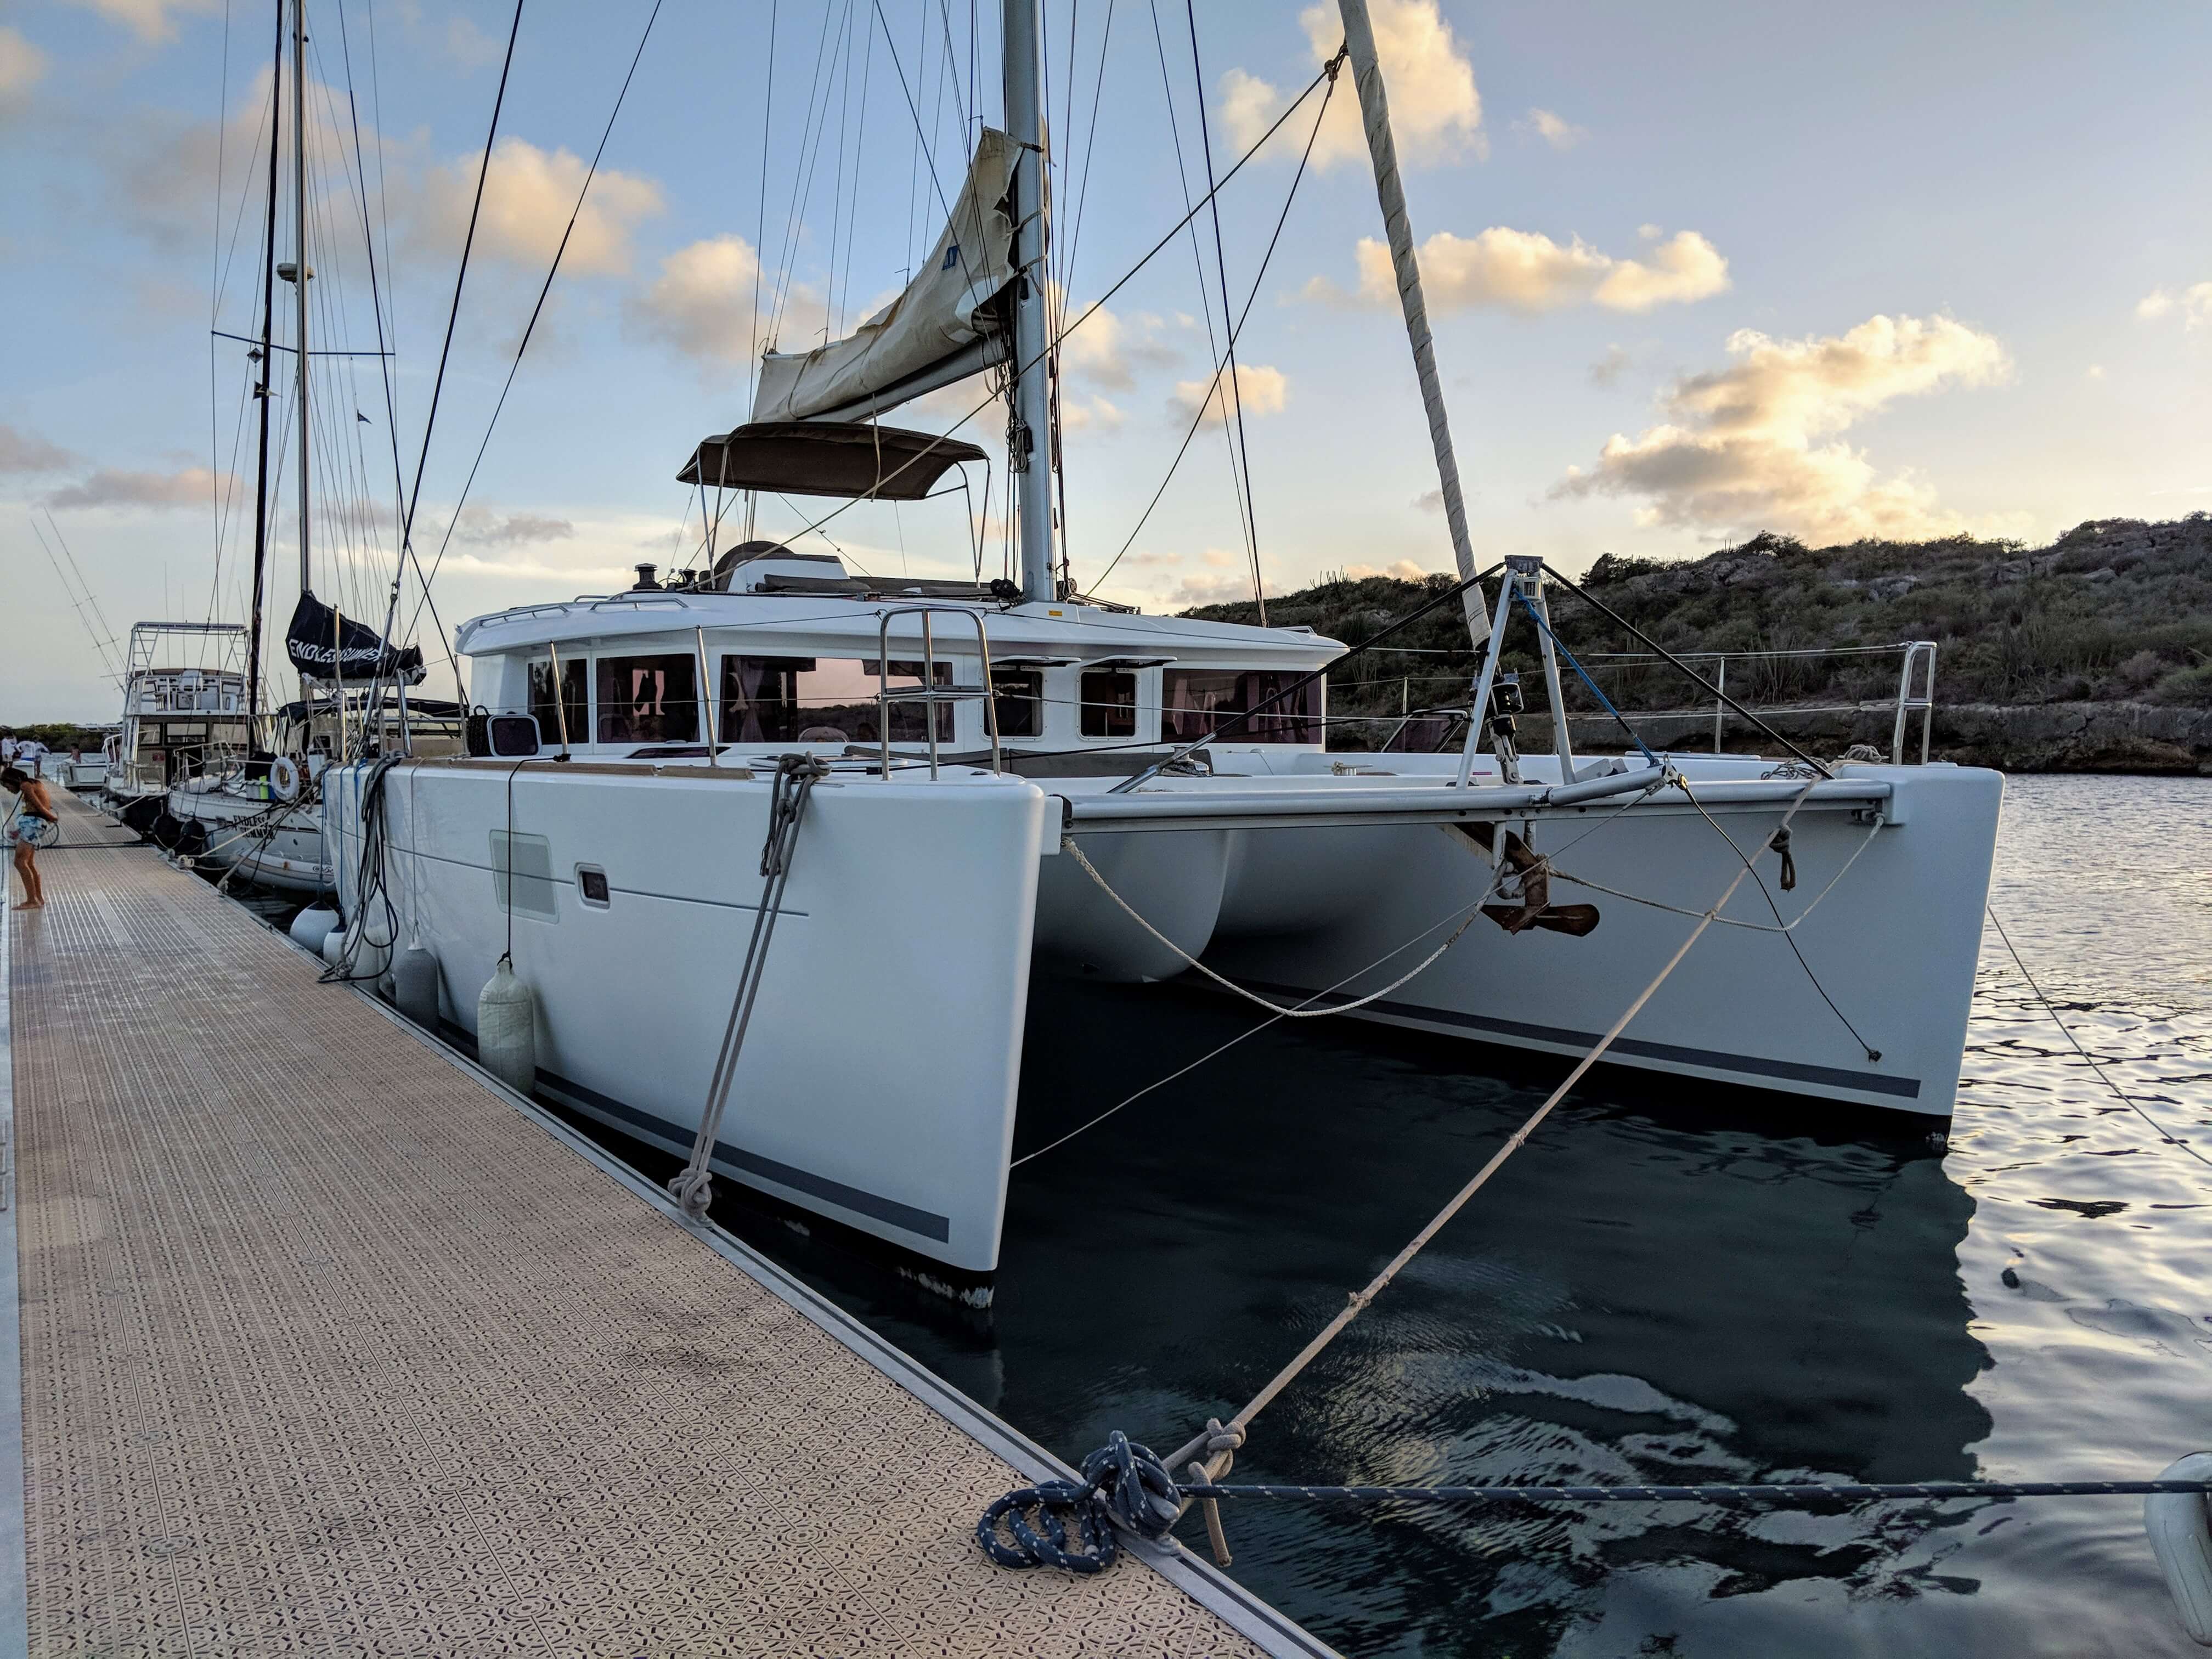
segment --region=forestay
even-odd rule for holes
[[[821,418],[863,419],[1004,360],[1001,329],[990,305],[1011,279],[1013,228],[1006,202],[1019,149],[1006,133],[984,128],[963,186],[930,257],[902,294],[848,337],[805,353],[765,353],[751,420],[756,422]]]

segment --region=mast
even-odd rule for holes
[[[264,599],[264,578],[269,507],[267,482],[270,429],[270,397],[276,197],[281,147],[272,116],[271,148],[268,179],[264,238],[264,302],[259,346],[258,382],[255,394],[259,402],[252,585],[247,659],[247,738],[249,751],[259,743],[258,714]],[[272,112],[281,111],[284,29],[283,0],[278,0],[272,66]]]
[[[307,284],[312,274],[307,262],[304,68],[304,0],[294,0],[294,125],[296,330],[298,440],[297,478],[301,589],[304,593],[311,589],[308,512],[310,422],[308,399],[308,306]]]
[[[1402,309],[1429,428],[1458,573],[1463,581],[1475,571],[1461,483],[1437,367],[1412,231],[1396,157],[1385,89],[1365,0],[1339,0],[1340,10]],[[1464,595],[1469,626],[1482,639],[1481,594],[1471,586]]]
[[[1050,601],[1059,597],[1054,571],[1050,469],[1051,369],[1045,278],[1048,224],[1044,149],[1040,0],[1004,0],[1002,41],[1006,130],[1019,147],[1012,191],[1014,224],[1013,378],[1009,388],[1008,472],[1013,488],[1024,597],[1030,601]]]

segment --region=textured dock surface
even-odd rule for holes
[[[911,1388],[555,1134],[343,988],[317,985],[310,963],[198,878],[172,869],[68,802],[63,848],[42,856],[49,908],[9,918],[20,1261],[29,1651],[51,1656],[882,1654],[1247,1655],[1261,1650],[1170,1577],[1134,1559],[1096,1579],[995,1568],[969,1534],[981,1505],[1024,1477]]]

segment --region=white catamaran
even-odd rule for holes
[[[872,579],[828,556],[752,541],[621,594],[514,608],[459,629],[484,720],[471,757],[362,762],[329,773],[323,802],[358,975],[430,974],[436,1017],[475,1031],[488,980],[511,1060],[512,974],[526,988],[536,1087],[692,1162],[680,1190],[697,1203],[710,1170],[971,1275],[996,1267],[1032,970],[1148,981],[1183,975],[1304,1014],[1324,1012],[1577,1057],[1607,1036],[1612,1063],[1767,1091],[1778,1116],[1810,1099],[1946,1116],[1953,1108],[2002,788],[1996,774],[1949,766],[1728,755],[1577,754],[1565,729],[1547,568],[1516,558],[1483,588],[1471,555],[1364,6],[1341,8],[1461,572],[1483,660],[1455,753],[1330,750],[1322,673],[1346,648],[1309,631],[1143,615],[1080,599],[1056,571],[1050,485],[1052,349],[1042,270],[1048,240],[1036,0],[1008,0],[1002,44],[1006,132],[987,132],[925,275],[848,340],[767,360],[750,422],[701,441],[679,476],[700,488],[912,501],[981,450],[876,420],[898,403],[990,367],[1006,380],[1019,586]],[[1516,617],[1536,634],[1553,720],[1553,753],[1522,756],[1501,649]],[[1682,946],[1749,862],[1753,872],[1694,951]]]

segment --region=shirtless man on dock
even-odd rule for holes
[[[36,848],[51,842],[58,829],[58,817],[46,782],[11,765],[0,771],[0,784],[19,796],[18,807],[7,824],[7,839],[12,846],[15,866],[22,883],[27,898],[15,908],[20,910],[44,908],[42,880],[35,863]]]

